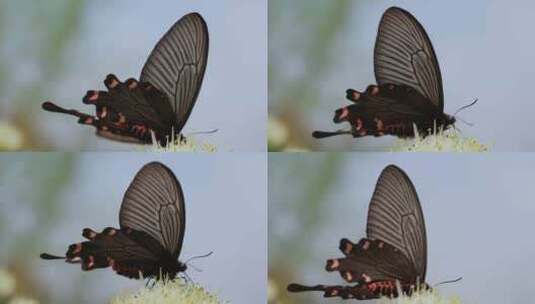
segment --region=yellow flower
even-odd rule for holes
[[[23,143],[23,134],[14,126],[4,121],[0,121],[0,150],[16,150],[21,148]]]
[[[214,145],[206,142],[200,142],[196,140],[193,136],[188,136],[185,142],[179,139],[175,139],[174,136],[169,140],[165,146],[160,145],[155,136],[152,132],[152,151],[157,152],[216,152],[218,148]]]
[[[399,152],[488,152],[490,148],[486,145],[478,142],[475,138],[465,137],[456,130],[454,129],[450,129],[445,131],[441,130],[434,130],[433,134],[423,137],[419,135],[416,126],[414,126],[415,137],[410,139],[399,139],[392,149],[392,151]]]
[[[461,304],[461,300],[457,297],[446,298],[439,295],[435,288],[430,290],[422,290],[414,293],[410,296],[403,295],[397,298],[391,299],[387,298],[383,298],[379,300],[379,304]]]
[[[16,283],[14,278],[13,278],[9,272],[3,269],[0,269],[0,298],[9,296],[15,291],[15,287]]]
[[[268,120],[267,130],[268,136],[268,147],[272,150],[279,150],[286,146],[288,142],[290,135],[288,130],[285,124],[280,120],[276,118],[270,116]]]
[[[7,303],[12,304],[37,304],[40,303],[36,300],[29,298],[20,297],[16,297],[12,299]]]
[[[223,303],[214,295],[209,293],[199,285],[185,282],[181,279],[177,279],[170,281],[164,281],[166,280],[157,281],[153,287],[149,288],[143,288],[134,293],[115,297],[111,302],[111,304],[125,304],[158,303],[164,304],[168,303],[179,304],[192,304],[196,303],[211,304],[216,304]]]

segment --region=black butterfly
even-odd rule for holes
[[[88,228],[84,229],[82,235],[89,240],[69,246],[65,257],[56,256],[44,253],[40,255],[42,259],[64,259],[69,263],[81,263],[82,270],[86,271],[101,268],[110,267],[120,275],[130,278],[175,278],[177,274],[186,270],[187,266],[178,260],[179,255],[182,247],[185,229],[185,212],[184,197],[180,184],[171,170],[159,162],[153,162],[144,166],[137,174],[127,190],[123,199],[119,214],[120,230],[109,227],[98,233]]]
[[[455,123],[455,117],[444,113],[444,99],[441,74],[437,58],[429,37],[420,23],[408,12],[398,7],[391,7],[384,13],[379,26],[374,53],[375,77],[378,85],[369,85],[365,92],[361,92],[351,89],[347,90],[346,98],[355,104],[336,110],[334,118],[334,123],[349,122],[352,128],[346,130],[339,130],[335,132],[327,132],[317,131],[313,133],[313,137],[320,138],[343,134],[350,134],[354,137],[392,135],[400,137],[414,137],[414,124],[419,133],[424,136],[428,135],[435,125],[440,128],[447,129]]]
[[[410,294],[416,289],[428,289],[429,287],[425,282],[427,259],[427,245],[424,218],[417,194],[413,185],[407,175],[398,167],[391,165],[383,170],[380,176],[370,203],[367,221],[367,238],[362,238],[357,245],[346,239],[341,239],[339,248],[346,257],[327,260],[326,271],[338,271],[347,282],[357,284],[353,286],[334,286],[318,285],[309,287],[297,284],[290,284],[287,290],[291,292],[314,291],[323,291],[325,297],[340,297],[344,299],[354,298],[360,300],[378,298],[382,296],[398,297],[397,281],[403,293]]]
[[[51,102],[45,102],[41,105],[44,110],[72,115],[79,118],[78,123],[95,126],[98,135],[114,140],[139,143],[151,143],[151,130],[155,135],[156,139],[162,144],[166,144],[167,140],[174,135],[181,136],[181,132],[190,115],[198,96],[206,68],[209,42],[207,25],[199,13],[192,13],[185,16],[175,23],[157,44],[144,66],[141,73],[139,82],[132,78],[123,83],[113,74],[108,75],[104,82],[109,91],[88,91],[82,101],[86,104],[92,104],[96,106],[96,116],[85,114],[75,110],[68,110],[60,107]]]

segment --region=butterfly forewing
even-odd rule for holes
[[[377,183],[369,208],[367,222],[367,236],[372,239],[381,240],[393,246],[401,251],[412,263],[421,283],[425,280],[427,260],[427,246],[425,225],[421,206],[416,192],[412,183],[406,174],[398,167],[391,165],[383,170]]]
[[[192,13],[185,16],[172,26],[155,47],[142,70],[140,78],[141,82],[148,82],[167,95],[176,116],[175,132],[179,133],[188,119],[199,93],[207,63],[209,41],[206,23],[198,13]]]
[[[127,190],[123,199],[119,215],[119,219],[121,228],[130,228],[139,231],[143,231],[159,242],[173,257],[177,258],[180,252],[183,240],[185,229],[185,212],[184,197],[180,184],[173,173],[161,163],[154,162],[146,165],[140,170]]]
[[[405,85],[414,88],[427,98],[443,112],[443,93],[441,73],[436,55],[430,40],[422,25],[408,12],[400,8],[392,7],[385,12],[380,23],[374,53],[374,62],[376,82],[380,85],[386,84]]]

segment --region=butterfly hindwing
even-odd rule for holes
[[[167,273],[167,269],[166,264],[172,263],[173,259],[171,255],[153,238],[142,232],[133,230],[128,228],[124,229],[116,229],[109,227],[98,233],[88,228],[84,229],[82,235],[89,240],[83,242],[70,245],[66,254],[66,261],[70,263],[80,263],[83,270],[88,271],[93,269],[110,267],[119,274],[130,278],[153,277],[159,276],[160,272]]]
[[[97,134],[108,138],[126,141],[151,142],[151,131],[158,135],[159,139],[171,136],[173,119],[172,111],[164,95],[152,86],[146,83],[139,83],[134,79],[130,79],[125,82],[121,82],[115,75],[108,75],[105,81],[108,91],[88,91],[82,102],[89,104],[95,104],[97,114],[96,118],[89,121],[89,124],[94,125],[97,129]],[[81,123],[87,123],[87,121],[81,121]]]
[[[433,120],[428,117],[435,117],[437,121],[441,119],[441,113],[435,113],[434,107],[429,103],[426,98],[413,89],[406,86],[382,85],[380,86],[371,86],[364,92],[360,92],[353,90],[348,90],[347,97],[355,103],[336,111],[334,121],[336,123],[346,121],[350,123],[353,129],[352,133],[354,137],[393,135],[400,137],[409,137],[414,135],[414,125],[417,125],[420,133],[424,134],[433,127]]]
[[[393,281],[408,282],[415,281],[416,277],[416,273],[411,263],[398,249],[383,241],[379,240],[374,240],[363,238],[356,245],[346,239],[342,239],[340,243],[340,249],[346,256],[345,258],[331,259],[327,261],[326,268],[327,271],[338,271],[344,280],[348,282],[356,282],[359,284],[365,284],[378,281]]]

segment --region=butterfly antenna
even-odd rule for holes
[[[184,264],[192,268],[198,272],[202,272],[203,270],[190,263],[192,261],[196,259],[203,258],[205,258],[213,254],[213,251],[212,251],[208,253],[203,255],[197,256],[192,257],[185,261]]]
[[[459,281],[462,280],[462,277],[459,277],[459,278],[452,280],[445,281],[438,283],[433,286],[433,288],[444,284],[454,283]]]
[[[477,97],[473,102],[460,108],[455,112],[453,116],[455,117],[458,113],[474,105],[478,102],[478,101]]]
[[[203,270],[197,267],[193,264],[188,264],[188,267],[190,267],[196,271],[199,272],[203,272]]]
[[[210,252],[204,255],[196,256],[192,257],[187,260],[186,260],[184,264],[188,264],[190,261],[200,258],[205,258],[213,254],[213,251]]]
[[[218,132],[218,129],[211,129],[213,130],[203,131],[199,131],[188,133],[188,136],[193,135],[208,134],[212,134]]]
[[[464,123],[465,124],[471,127],[475,126],[474,125],[474,124],[469,122],[465,120],[460,117],[455,117]]]

